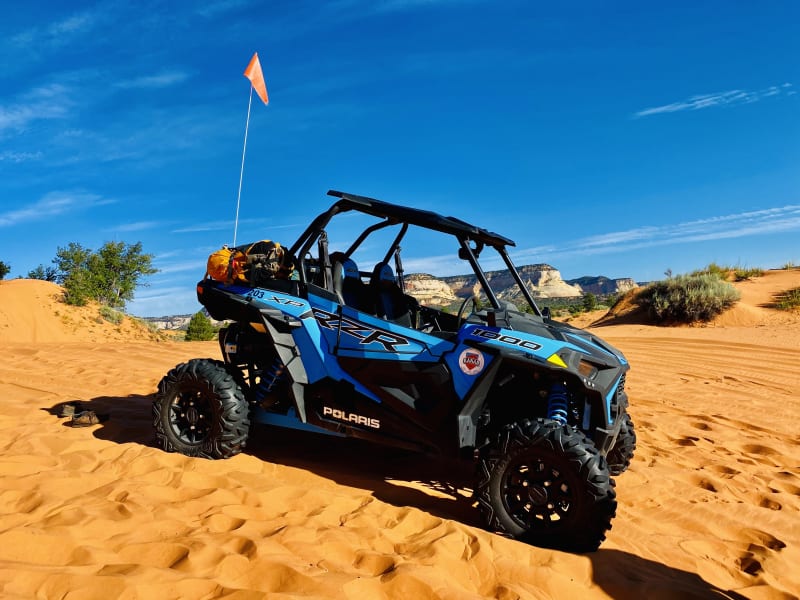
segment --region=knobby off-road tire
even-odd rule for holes
[[[609,471],[612,476],[616,476],[620,475],[627,470],[634,455],[636,447],[636,435],[633,422],[629,415],[625,413],[617,439],[608,454],[606,459],[608,464]]]
[[[250,426],[249,409],[241,388],[222,362],[208,359],[193,359],[174,368],[159,382],[157,394],[153,404],[153,420],[157,443],[166,451],[207,458],[227,458],[238,454],[245,446]]]
[[[595,551],[602,542],[616,512],[616,496],[606,463],[592,442],[580,431],[550,420],[540,419],[534,421],[525,420],[506,427],[482,453],[478,466],[477,496],[479,508],[489,529],[534,545],[577,552]]]

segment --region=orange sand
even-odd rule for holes
[[[797,431],[800,420],[800,316],[766,309],[774,292],[800,286],[800,271],[776,272],[740,285],[744,298],[737,308],[707,327],[666,328],[632,324],[597,327],[597,333],[622,349],[632,364],[627,386],[640,442],[630,470],[616,479],[619,505],[613,528],[598,552],[583,556],[536,548],[496,536],[480,529],[469,496],[470,470],[351,441],[257,427],[247,452],[225,462],[170,455],[151,446],[150,403],[157,382],[172,365],[192,357],[218,357],[217,343],[131,341],[139,333],[105,325],[54,300],[58,287],[38,281],[0,282],[0,583],[1,597],[90,598],[444,598],[790,598],[800,596],[800,448]],[[89,428],[66,428],[53,407],[73,399],[111,418]]]

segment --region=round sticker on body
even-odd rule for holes
[[[484,367],[484,356],[480,351],[469,348],[462,351],[458,360],[459,366],[463,373],[470,375],[476,375],[482,371]]]

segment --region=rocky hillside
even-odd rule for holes
[[[590,292],[599,295],[605,295],[622,292],[637,287],[635,282],[630,278],[612,279],[603,276],[595,277],[585,277],[565,281],[558,270],[548,264],[535,264],[520,267],[519,272],[525,286],[534,298],[576,298]],[[406,276],[406,291],[425,304],[443,306],[448,306],[460,299],[480,292],[480,285],[474,275],[453,276],[437,278],[428,274],[413,274]],[[486,272],[487,279],[501,300],[517,302],[521,293],[507,269]]]
[[[150,323],[157,328],[163,330],[185,330],[193,314],[187,314],[185,315],[179,315],[156,317],[144,317],[144,320]]]
[[[160,330],[186,330],[193,314],[176,315],[157,317],[144,317],[143,319],[155,327]],[[217,321],[210,317],[207,311],[203,307],[202,311],[209,319],[214,326],[222,325],[223,321]]]
[[[586,276],[575,279],[567,280],[568,284],[580,287],[584,293],[592,293],[596,295],[605,295],[626,292],[639,286],[632,278],[622,278],[612,279],[602,276],[592,277]]]
[[[429,274],[411,274],[404,277],[406,291],[417,299],[422,305],[436,305],[443,306],[451,304],[455,302],[457,298],[452,287],[444,281]]]

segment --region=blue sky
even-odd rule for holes
[[[267,238],[291,244],[308,221],[331,203],[325,192],[333,188],[454,215],[515,239],[517,264],[549,262],[568,279],[590,274],[650,280],[698,268],[712,261],[756,267],[778,267],[800,258],[800,3],[793,0],[762,2],[493,2],[478,0],[392,0],[157,2],[13,2],[5,4],[0,31],[0,259],[12,266],[11,278],[51,261],[58,247],[74,241],[96,250],[106,241],[142,242],[161,270],[139,290],[128,311],[145,317],[197,311],[194,284],[203,276],[208,253],[231,241],[250,84],[242,74],[253,52],[258,50],[270,95],[269,107],[253,101],[242,190],[238,242]],[[404,263],[441,276],[465,271],[449,245],[405,245]]]

